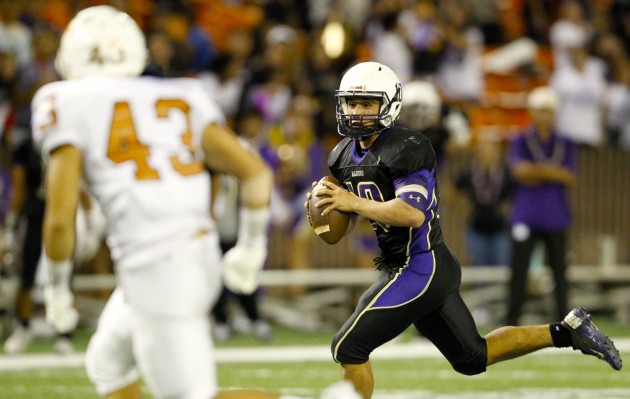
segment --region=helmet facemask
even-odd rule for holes
[[[394,97],[395,101],[391,100],[386,92],[380,91],[356,91],[338,90],[335,92],[336,102],[336,113],[338,133],[343,136],[352,138],[354,140],[364,140],[375,134],[380,133],[388,128],[392,126],[399,112],[401,95],[400,84],[398,84]],[[353,114],[349,112],[348,102],[354,98],[367,98],[379,100],[379,113],[375,114]],[[396,111],[391,108],[396,106]]]
[[[339,90],[335,91],[336,103],[336,116],[339,135],[350,137],[354,140],[364,140],[375,134],[380,133],[394,124],[400,113],[402,98],[402,92],[400,80],[390,68],[377,62],[362,62],[351,67],[344,75],[340,83]],[[375,99],[380,102],[377,114],[369,115],[360,115],[352,113],[348,106],[348,102],[354,98],[366,98]]]

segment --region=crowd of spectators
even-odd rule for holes
[[[585,146],[616,145],[630,150],[630,6],[627,1],[566,0],[562,1],[428,0],[119,0],[104,1],[88,0],[1,0],[0,5],[0,171],[0,216],[6,212],[10,147],[29,134],[29,100],[38,87],[58,78],[52,66],[56,45],[65,25],[79,9],[106,2],[127,12],[145,29],[151,58],[144,74],[165,77],[198,76],[221,105],[230,125],[261,150],[276,172],[276,220],[296,237],[295,246],[302,246],[299,223],[304,190],[325,173],[325,155],[337,141],[334,92],[344,71],[355,62],[371,59],[388,64],[405,84],[417,80],[431,81],[437,88],[444,108],[454,107],[463,110],[483,103],[485,72],[481,60],[486,50],[526,37],[553,51],[553,68],[548,73],[549,84],[557,90],[562,100],[558,115],[559,130]],[[294,262],[308,262],[297,252]]]
[[[433,142],[441,167],[457,150],[470,151],[471,159],[481,167],[487,164],[503,166],[492,153],[488,164],[482,161],[506,136],[522,130],[515,129],[496,135],[473,126],[472,109],[488,110],[488,77],[492,72],[484,67],[484,55],[497,48],[526,39],[551,55],[549,64],[540,64],[538,57],[525,60],[506,73],[523,80],[535,75],[538,84],[549,84],[560,97],[556,123],[559,132],[584,147],[615,146],[630,152],[630,2],[619,0],[120,0],[0,0],[0,234],[7,226],[13,153],[30,138],[30,101],[40,86],[59,79],[54,67],[54,56],[64,28],[77,11],[92,5],[110,4],[130,14],[145,32],[150,53],[145,75],[160,77],[197,77],[217,100],[232,128],[263,155],[275,172],[272,219],[283,237],[283,268],[309,268],[314,260],[308,255],[309,240],[314,239],[303,212],[304,194],[313,182],[326,174],[326,155],[338,141],[334,93],[345,70],[356,62],[370,60],[382,62],[392,68],[408,91],[415,84],[430,84],[437,89],[435,103],[439,105],[431,128],[422,127]],[[472,198],[482,202],[471,214],[469,264],[507,264],[509,247],[504,205],[507,196],[497,178],[508,177],[506,171],[492,171],[485,180],[471,178],[481,173],[472,168],[459,187],[469,188]],[[355,248],[360,248],[356,264],[371,267],[376,250],[369,225],[364,222],[355,237]],[[492,233],[497,241],[483,244],[477,237],[488,237],[488,231],[476,228],[475,220],[489,220],[480,210],[496,212]],[[305,287],[291,287],[287,293],[291,296],[303,294]],[[414,104],[411,90],[407,99],[407,107]],[[401,118],[401,124],[411,124],[413,119]],[[514,106],[526,109],[525,101]],[[479,181],[489,183],[479,190]]]

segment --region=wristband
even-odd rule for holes
[[[72,261],[68,259],[61,261],[55,261],[46,256],[45,259],[48,265],[49,269],[49,276],[50,280],[49,282],[53,287],[58,288],[70,289],[70,283],[73,267]]]
[[[267,230],[270,218],[270,209],[267,207],[253,209],[249,208],[241,207],[239,213],[239,221],[238,244],[263,246],[266,246],[267,242]]]

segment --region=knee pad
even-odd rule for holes
[[[449,359],[450,362],[453,369],[459,373],[470,376],[480,374],[486,371],[487,361],[487,349],[484,340],[484,344],[472,351],[461,353],[463,354],[456,359]]]
[[[333,358],[336,362],[344,364],[362,364],[368,361],[370,353],[369,351],[364,351],[360,345],[349,345],[347,338],[336,334],[332,341],[331,350]]]
[[[95,386],[98,393],[102,396],[115,392],[139,379],[138,373],[132,349],[132,339],[130,326],[133,318],[130,309],[124,302],[121,289],[116,289],[108,301],[100,316],[96,331],[91,338],[86,351],[85,361],[86,371],[90,380]]]
[[[210,336],[210,326],[207,316],[196,318],[163,318],[149,316],[137,313],[134,325],[134,354],[139,368],[142,372],[143,381],[156,398],[189,399],[201,399],[212,398],[217,394],[218,386],[214,356]]]
[[[461,374],[469,376],[480,374],[486,371],[486,367],[485,362],[482,364],[478,362],[463,362],[459,363],[451,363],[454,370]]]

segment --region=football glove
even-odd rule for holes
[[[227,288],[235,293],[246,294],[250,294],[254,292],[258,285],[258,273],[264,265],[267,255],[267,229],[270,217],[270,212],[267,207],[252,209],[245,207],[241,207],[239,214],[239,228],[238,237],[236,245],[225,254],[223,258],[224,274],[224,282]]]
[[[267,245],[242,245],[238,244],[228,251],[223,257],[224,277],[225,286],[231,291],[240,294],[252,294],[258,288],[258,274],[264,265],[267,255]]]
[[[47,285],[44,289],[44,296],[46,312],[46,321],[53,326],[56,332],[61,334],[71,332],[75,330],[78,324],[79,318],[79,314],[73,305],[73,295],[70,290],[62,287],[55,287],[51,285]]]
[[[46,319],[49,324],[53,326],[56,332],[62,334],[70,332],[74,330],[78,324],[79,318],[79,314],[73,305],[74,300],[73,295],[70,289],[70,282],[73,266],[71,260],[59,261],[54,261],[45,256],[49,274],[49,279],[44,288],[44,297],[46,313]]]

